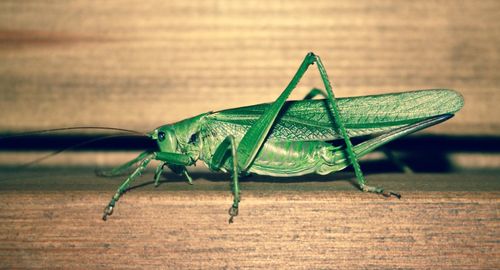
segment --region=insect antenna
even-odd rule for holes
[[[62,131],[75,130],[89,129],[98,130],[109,130],[132,133],[133,134],[124,134],[106,135],[91,139],[75,144],[63,148],[23,164],[17,167],[20,169],[32,166],[43,161],[59,154],[63,152],[90,144],[95,142],[113,138],[124,137],[150,137],[145,133],[133,130],[118,128],[109,127],[89,126],[81,126],[79,127],[74,127],[60,128],[31,131],[16,134],[8,135],[1,137],[0,136],[0,140],[8,139],[26,136],[42,134],[43,133]]]
[[[111,127],[91,126],[79,126],[77,127],[71,127],[59,128],[40,130],[23,132],[21,133],[13,134],[0,137],[0,140],[17,137],[27,136],[31,135],[35,135],[44,133],[61,131],[74,130],[83,130],[87,129],[102,130],[109,130],[126,132],[133,133],[138,135],[149,136],[145,133],[133,130],[118,128]]]
[[[19,166],[20,169],[29,167],[59,154],[66,151],[90,144],[95,142],[113,138],[124,137],[139,137],[137,136],[143,137],[139,135],[135,135],[123,134],[121,135],[114,135],[104,136],[92,139],[76,144],[60,149],[48,154],[36,159],[26,163]]]

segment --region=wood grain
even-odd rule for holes
[[[134,189],[127,193],[118,204],[116,211],[106,223],[101,220],[101,212],[120,180],[96,178],[91,172],[71,170],[71,174],[55,169],[42,171],[10,172],[4,170],[0,176],[2,182],[0,195],[0,268],[121,269],[137,268],[192,269],[248,268],[265,269],[299,268],[304,269],[388,269],[497,269],[500,265],[499,253],[500,225],[499,220],[500,198],[498,173],[436,175],[421,175],[385,174],[368,176],[371,183],[402,191],[402,200],[384,198],[357,191],[348,181],[322,177],[300,181],[281,182],[275,178],[251,178],[244,181],[240,214],[231,225],[227,224],[227,210],[231,203],[226,179],[221,176],[195,177],[195,185],[191,186],[175,178],[155,189],[150,185]]]
[[[242,2],[213,0],[173,1],[17,1],[0,1],[0,133],[37,129],[84,125],[114,126],[144,131],[203,112],[273,101],[289,81],[305,54],[311,50],[321,56],[332,79],[338,97],[430,88],[454,88],[464,95],[466,106],[453,119],[428,131],[457,135],[499,136],[500,86],[500,2],[492,0],[388,1],[266,1],[254,0]],[[75,153],[74,168],[34,170],[12,170],[0,166],[0,268],[102,269],[157,268],[183,269],[228,268],[297,268],[336,269],[381,268],[418,269],[500,269],[499,227],[500,189],[497,169],[479,173],[409,175],[395,174],[368,175],[370,183],[401,191],[404,196],[402,200],[386,199],[358,192],[348,180],[352,175],[282,179],[256,177],[242,184],[243,198],[241,211],[234,224],[227,225],[227,209],[231,201],[226,176],[199,173],[193,187],[172,176],[157,189],[147,186],[132,190],[120,201],[116,212],[107,223],[100,220],[102,210],[121,180],[96,179],[91,170],[78,170],[82,164],[112,164],[104,158]],[[310,71],[291,98],[300,99],[310,88],[322,86],[318,75]],[[31,160],[26,153],[9,153],[9,157],[18,155],[23,162]],[[480,159],[465,156],[464,163]]]
[[[500,5],[498,1],[368,1],[315,1],[313,5],[306,1],[247,1],[243,4],[230,1],[119,1],[93,2],[77,0],[64,2],[42,1],[0,1],[0,105],[0,131],[8,131],[82,125],[114,126],[145,130],[204,112],[274,100],[286,85],[306,53],[312,50],[321,56],[332,78],[338,96],[361,95],[413,89],[446,87],[459,90],[465,97],[466,105],[456,118],[430,131],[439,133],[493,135],[500,134],[499,106],[500,30]],[[293,98],[301,98],[310,88],[322,86],[318,75],[311,71],[304,79]]]

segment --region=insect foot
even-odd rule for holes
[[[399,199],[401,199],[401,195],[398,193],[390,191],[382,191],[382,195],[386,197],[389,197],[394,196],[398,198]]]
[[[401,199],[401,195],[398,193],[390,191],[384,191],[384,189],[383,188],[375,187],[364,185],[362,185],[361,188],[364,192],[371,192],[383,195],[385,197],[389,197],[394,196],[398,198],[399,199]]]
[[[112,215],[114,207],[114,200],[113,200],[104,208],[104,212],[102,218],[105,222],[106,221],[108,216]]]
[[[233,223],[233,217],[237,216],[238,214],[238,207],[235,207],[234,205],[230,207],[228,212],[230,216],[229,220],[229,224]]]

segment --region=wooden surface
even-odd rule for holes
[[[430,88],[452,88],[462,92],[466,106],[450,121],[426,131],[457,136],[489,136],[492,142],[500,133],[500,93],[498,89],[500,81],[500,1],[324,1],[249,1],[241,2],[212,0],[174,1],[7,1],[0,1],[0,134],[28,130],[82,125],[113,126],[144,131],[200,113],[274,100],[289,81],[307,52],[312,51],[322,56],[338,97]],[[196,174],[196,186],[188,186],[178,178],[155,189],[148,185],[126,194],[108,223],[100,221],[101,212],[121,180],[96,178],[92,169],[81,169],[82,164],[112,165],[127,158],[130,153],[111,155],[75,152],[51,164],[68,166],[70,162],[76,169],[13,170],[0,167],[0,268],[83,268],[98,269],[121,268],[313,268],[500,269],[498,152],[493,146],[448,156],[431,154],[457,167],[491,168],[488,172],[413,175],[391,174],[369,175],[370,183],[401,191],[404,196],[402,200],[388,199],[359,192],[346,180],[353,175],[308,176],[289,180],[257,177],[243,183],[243,202],[235,224],[227,225],[227,209],[231,203],[226,176],[203,173]],[[293,99],[301,98],[313,87],[322,87],[317,71],[305,75]],[[0,166],[28,162],[38,153],[0,153]]]
[[[498,269],[500,265],[500,215],[500,183],[497,172],[464,174],[420,174],[411,176],[400,174],[383,174],[369,175],[370,183],[401,191],[402,199],[389,199],[357,191],[347,179],[353,175],[345,174],[322,177],[311,177],[283,183],[281,178],[259,177],[246,179],[242,185],[243,194],[240,213],[233,224],[227,224],[227,210],[232,202],[225,175],[195,174],[195,185],[189,186],[177,177],[167,174],[171,180],[155,189],[151,184],[151,172],[146,174],[138,184],[150,183],[127,192],[118,204],[115,212],[106,223],[101,220],[101,213],[121,179],[96,178],[90,170],[76,169],[70,170],[52,169],[13,171],[4,169],[0,175],[0,268],[102,269],[117,268],[213,269],[230,268],[282,269],[286,268],[317,269],[430,269]]]
[[[146,130],[204,112],[274,100],[284,88],[307,52],[314,51],[322,57],[334,84],[338,96],[348,96],[442,87],[457,89],[464,95],[466,106],[453,120],[430,130],[439,133],[490,135],[500,135],[499,77],[500,58],[500,1],[451,0],[431,1],[313,1],[248,1],[244,3],[229,1],[120,1],[92,2],[80,0],[70,1],[8,1],[0,1],[0,132],[82,125],[101,125]],[[302,98],[311,87],[322,87],[318,74],[314,71],[307,75],[291,98]]]

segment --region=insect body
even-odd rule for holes
[[[185,167],[193,164],[200,159],[212,170],[221,170],[232,174],[232,189],[234,200],[229,212],[231,221],[238,214],[240,195],[238,176],[245,173],[276,176],[297,176],[311,173],[326,174],[341,170],[350,165],[354,168],[358,184],[361,190],[386,195],[400,197],[398,193],[385,191],[381,188],[366,185],[358,162],[359,158],[390,141],[447,120],[464,105],[460,94],[452,90],[439,89],[336,99],[332,91],[328,77],[319,57],[310,52],[306,57],[288,86],[275,102],[244,107],[203,114],[172,124],[161,126],[149,133],[150,138],[157,141],[159,151],[142,153],[136,158],[104,174],[118,175],[140,161],[140,164],[119,188],[104,211],[103,219],[112,214],[116,202],[128,188],[130,184],[147,166],[152,159],[160,161],[155,173],[155,180],[157,184],[165,165],[178,174],[184,174],[191,184],[192,180]],[[325,99],[315,100],[285,101],[289,96],[308,67],[316,62],[326,90]],[[373,134],[381,135],[353,146],[349,138],[353,137]],[[314,89],[311,96],[318,94],[318,90]]]

